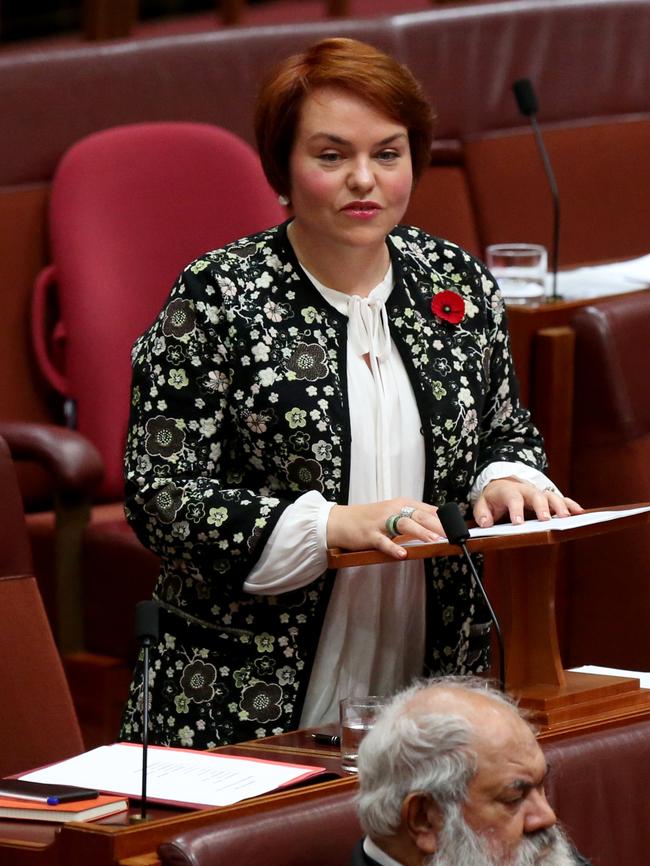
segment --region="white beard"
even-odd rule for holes
[[[484,838],[469,827],[463,817],[459,806],[453,805],[447,809],[444,818],[439,850],[424,862],[424,866],[576,866],[576,861],[564,832],[557,826],[543,830],[522,839],[514,854],[505,860],[504,855],[490,851]]]

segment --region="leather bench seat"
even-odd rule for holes
[[[650,842],[650,823],[640,817],[650,781],[650,720],[591,733],[571,735],[561,740],[541,743],[550,767],[546,789],[549,799],[577,848],[597,866],[619,866],[646,863]],[[214,824],[180,834],[162,843],[158,852],[162,866],[332,866],[348,866],[351,851],[361,834],[354,806],[354,788],[343,792],[323,793],[306,802],[294,801],[257,813],[254,808]]]

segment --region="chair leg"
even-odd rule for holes
[[[217,5],[223,25],[233,25],[239,23],[246,4],[246,0],[218,0]]]
[[[84,644],[82,584],[81,575],[81,550],[83,531],[89,520],[90,508],[88,501],[62,503],[57,496],[55,504],[56,522],[55,563],[57,631],[57,643],[61,652],[66,653],[81,650]]]

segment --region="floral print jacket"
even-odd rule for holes
[[[200,257],[183,271],[158,319],[133,347],[132,413],[126,455],[127,515],[142,542],[163,558],[156,594],[163,606],[161,641],[152,651],[153,696],[150,714],[153,742],[201,748],[296,728],[334,575],[328,572],[306,588],[270,597],[245,594],[241,588],[284,508],[307,490],[318,490],[330,501],[347,502],[350,438],[346,382],[347,319],[326,302],[300,269],[283,224]],[[518,400],[502,299],[484,266],[457,246],[402,225],[387,236],[396,282],[387,304],[391,334],[411,378],[421,418],[427,458],[424,499],[438,505],[451,499],[466,505],[472,481],[485,465],[498,460],[518,461],[544,469],[542,441]],[[461,672],[471,670],[470,628],[480,613],[461,562],[451,558],[427,563],[429,643],[427,661],[431,671]],[[137,670],[121,733],[126,739],[139,739],[142,671]],[[448,316],[439,296],[453,299]]]

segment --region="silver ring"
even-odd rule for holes
[[[403,515],[399,514],[393,514],[386,519],[385,524],[386,531],[390,538],[393,538],[401,534],[397,528],[397,523]]]
[[[413,507],[407,506],[403,506],[400,511],[399,514],[400,517],[411,518],[416,509]]]

